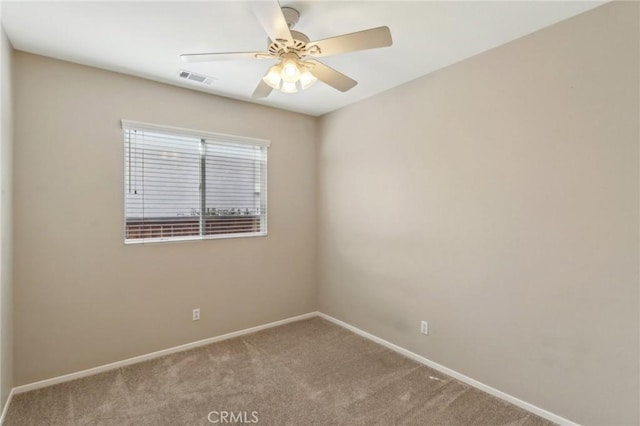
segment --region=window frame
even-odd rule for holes
[[[271,144],[271,140],[249,137],[239,136],[163,125],[127,120],[122,119],[121,122],[123,150],[123,170],[122,174],[123,204],[123,240],[125,245],[138,245],[162,243],[174,243],[192,241],[201,241],[218,239],[264,237],[268,235],[268,158],[268,150]],[[264,148],[264,165],[261,169],[261,186],[263,190],[260,195],[265,212],[261,213],[260,232],[248,232],[226,233],[206,235],[196,235],[172,237],[141,238],[137,239],[127,238],[127,196],[125,188],[125,183],[127,166],[126,135],[127,130],[132,130],[156,132],[200,139],[213,144],[217,142],[221,144],[229,143]],[[197,217],[202,220],[202,214]],[[207,158],[201,156],[201,160]]]

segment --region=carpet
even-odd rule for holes
[[[533,426],[552,425],[548,421],[436,371],[320,318],[312,318],[197,348],[65,383],[15,395],[8,409],[5,425],[196,425],[229,424],[287,425],[487,425]]]

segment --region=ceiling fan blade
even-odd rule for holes
[[[184,62],[204,62],[215,61],[236,60],[249,59],[274,58],[266,52],[230,52],[226,53],[208,53],[186,54],[179,55]]]
[[[357,85],[357,81],[354,80],[341,73],[318,61],[312,60],[308,60],[304,61],[313,64],[314,66],[310,71],[316,78],[342,92],[345,92]]]
[[[307,45],[317,45],[321,50],[316,54],[312,52],[312,56],[321,57],[362,50],[391,46],[393,41],[388,27],[384,26],[375,28],[320,40],[309,43]]]
[[[268,85],[261,79],[259,84],[256,88],[252,95],[252,98],[263,98],[269,96],[269,95],[273,89]]]
[[[271,1],[252,1],[251,4],[253,10],[260,23],[267,34],[272,41],[281,40],[285,40],[291,44],[293,41],[290,31],[280,6],[277,0],[273,0]]]

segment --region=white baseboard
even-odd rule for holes
[[[577,426],[577,423],[571,421],[534,405],[526,402],[515,397],[469,377],[463,374],[430,360],[406,349],[385,340],[335,318],[318,311],[318,316],[386,347],[405,356],[429,367],[439,371],[489,394],[499,398],[530,412],[548,420],[564,426]]]
[[[17,394],[85,377],[137,363],[198,347],[225,340],[270,328],[314,317],[318,316],[318,312],[311,312],[305,314],[237,331],[173,347],[119,361],[112,363],[44,380],[28,384],[15,387],[12,389],[11,394]],[[8,405],[8,401],[5,407],[5,412]]]
[[[14,393],[15,388],[12,388],[9,394],[1,413],[0,418],[0,425],[3,425],[6,415],[7,411],[8,413],[8,408],[12,400]]]
[[[10,403],[14,395],[49,386],[93,375],[171,354],[271,328],[290,323],[314,317],[320,317],[384,346],[420,363],[439,371],[489,394],[504,400],[541,417],[561,425],[572,426],[577,426],[576,423],[487,385],[449,368],[428,359],[349,324],[321,312],[311,312],[305,314],[257,326],[202,340],[173,347],[100,366],[32,383],[15,387],[11,391],[0,416],[0,425],[2,425]]]

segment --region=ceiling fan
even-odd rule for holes
[[[280,7],[278,1],[254,1],[250,2],[254,12],[269,38],[267,52],[194,53],[180,55],[184,62],[202,62],[226,60],[255,59],[274,59],[280,61],[271,67],[262,79],[253,93],[252,98],[266,98],[274,89],[286,93],[293,93],[307,88],[319,80],[340,91],[345,92],[357,85],[356,81],[315,59],[323,57],[356,51],[391,46],[392,40],[389,28],[384,26],[315,41],[311,41],[305,34],[291,30],[299,19],[299,11],[289,7]]]

